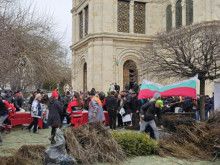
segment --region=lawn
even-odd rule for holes
[[[49,147],[51,142],[47,139],[49,138],[51,129],[49,129],[39,130],[39,134],[33,134],[33,133],[26,130],[22,130],[21,127],[15,127],[10,134],[3,134],[3,146],[0,147],[0,156],[9,156],[16,152],[22,145],[43,145],[47,147]],[[193,162],[185,160],[181,160],[176,158],[170,157],[166,157],[164,158],[159,156],[153,155],[152,156],[138,157],[131,158],[126,162],[122,163],[125,165],[134,165],[132,164],[139,165],[162,165],[160,164],[167,165],[218,165],[220,164],[220,160],[214,163],[210,162],[202,161]],[[109,165],[100,163],[96,165]],[[120,132],[124,132],[126,130],[119,130]]]

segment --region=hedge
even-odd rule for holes
[[[130,132],[122,133],[115,131],[112,134],[116,139],[119,144],[123,149],[127,155],[128,156],[144,156],[153,154],[157,154],[158,144],[156,140],[150,139],[150,138],[147,134],[143,133],[134,133]]]

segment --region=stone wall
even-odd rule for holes
[[[143,49],[153,41],[155,35],[166,30],[166,7],[171,4],[172,8],[173,28],[175,28],[175,5],[178,0],[137,0],[142,2],[146,2],[146,34],[135,34],[133,31],[133,15],[134,11],[133,10],[134,0],[130,1],[130,33],[117,33],[117,0],[73,0],[73,7],[72,11],[73,17],[73,43],[71,47],[73,54],[73,66],[72,81],[73,89],[79,91],[83,89],[83,67],[86,62],[87,64],[87,89],[90,90],[93,86],[99,91],[107,91],[110,84],[115,82],[120,84],[121,88],[123,88],[123,66],[126,60],[133,60],[138,66],[138,62],[143,59]],[[194,0],[194,23],[197,23],[207,21],[220,20],[220,0]],[[85,18],[85,12],[84,10],[87,5],[89,8],[89,19],[88,32],[89,34],[81,39],[79,37],[79,13],[83,11],[83,18]],[[185,0],[183,0],[182,3],[183,13],[182,17],[183,21],[183,25],[186,25],[186,9]],[[144,78],[148,78],[148,74],[139,72],[138,75],[140,84]],[[206,91],[210,94],[213,90],[213,85],[211,84]],[[114,62],[118,60],[118,65]],[[136,67],[141,70],[139,66]],[[83,23],[84,27],[85,23]]]

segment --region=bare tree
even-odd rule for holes
[[[205,113],[204,109],[205,99],[205,80],[213,80],[220,77],[220,22],[209,22],[207,23],[197,24],[195,25],[184,27],[178,30],[174,30],[169,33],[159,34],[155,40],[150,47],[146,48],[145,53],[145,63],[141,63],[143,70],[149,70],[157,75],[157,76],[165,78],[170,77],[178,77],[183,78],[192,77],[197,74],[200,81],[200,110],[201,120],[205,120]],[[145,67],[148,66],[148,68]]]
[[[66,51],[61,44],[62,37],[57,37],[53,22],[51,18],[34,14],[34,13],[38,13],[34,10],[31,10],[31,6],[24,8],[15,3],[0,1],[0,35],[1,39],[0,44],[0,64],[1,68],[0,72],[0,76],[3,77],[1,84],[9,83],[13,90],[24,90],[28,87],[35,85],[42,84],[43,81],[48,80],[58,83],[65,78],[66,74],[64,74],[65,70],[69,70],[67,65],[64,65],[64,60],[67,56]]]

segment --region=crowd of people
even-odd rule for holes
[[[178,112],[185,112],[194,113],[194,119],[198,120],[199,122],[200,118],[200,96],[198,95],[197,99],[192,98],[188,97],[174,97],[162,98],[163,101],[165,105],[168,105],[162,109],[166,112],[175,112],[176,107],[178,110]],[[214,92],[212,97],[211,97],[208,95],[205,96],[205,119],[207,120],[208,118],[214,110]]]
[[[128,84],[125,85],[125,90],[120,92],[120,86],[115,83],[111,83],[107,93],[97,91],[93,88],[91,91],[85,92],[76,92],[70,93],[68,90],[63,97],[60,93],[58,89],[52,92],[52,96],[50,98],[40,90],[35,91],[30,98],[28,104],[30,105],[28,110],[31,111],[31,115],[33,118],[33,122],[26,128],[30,131],[33,130],[33,133],[38,134],[38,120],[44,118],[48,126],[51,126],[51,136],[49,139],[52,144],[56,143],[55,138],[57,128],[62,127],[64,121],[73,128],[74,128],[82,124],[83,110],[88,111],[88,122],[91,123],[105,121],[104,111],[108,111],[109,127],[114,130],[119,127],[139,129],[142,132],[150,133],[151,138],[159,139],[159,134],[154,119],[156,114],[162,131],[164,129],[162,122],[162,112],[175,112],[178,106],[178,111],[191,112],[195,112],[195,119],[199,120],[199,98],[196,100],[186,97],[177,97],[161,98],[160,93],[155,93],[153,99],[144,99],[138,100],[138,93],[140,90],[140,86],[135,83],[131,86]],[[20,92],[13,93],[10,91],[6,90],[4,96],[0,96],[0,122],[1,132],[5,131],[10,134],[11,126],[10,118],[13,118],[13,113],[25,112],[24,107],[25,107],[23,94]],[[208,114],[210,113],[214,103],[214,98],[212,97],[206,96],[206,102],[205,106],[206,118],[208,118]],[[2,141],[0,132],[0,145]]]

